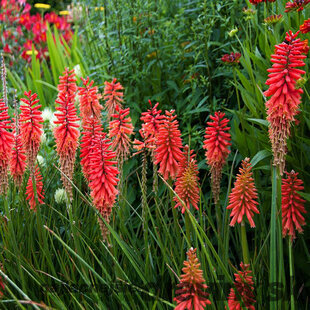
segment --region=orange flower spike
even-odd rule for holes
[[[211,122],[207,122],[208,127],[206,129],[206,133],[203,147],[206,151],[205,154],[207,163],[210,167],[211,173],[211,177],[212,191],[215,203],[217,203],[219,199],[220,189],[220,185],[223,167],[230,152],[229,148],[230,144],[231,136],[229,132],[230,128],[227,126],[229,121],[225,116],[225,113],[221,112],[215,112],[214,116],[210,115]]]
[[[200,200],[199,193],[199,184],[198,169],[195,157],[196,156],[193,152],[193,150],[189,151],[189,147],[186,145],[184,148],[183,156],[179,164],[179,169],[177,179],[175,185],[176,185],[175,190],[176,193],[179,197],[185,204],[188,209],[190,209],[191,204],[195,209],[199,210],[198,206],[199,198]],[[180,207],[182,213],[186,212],[183,204],[179,200],[177,197],[173,197],[176,202],[175,208]]]
[[[56,102],[58,105],[55,109],[59,112],[55,113],[57,120],[53,122],[58,125],[54,130],[54,135],[56,143],[56,148],[60,161],[61,170],[71,181],[73,177],[75,156],[78,145],[78,141],[80,133],[78,129],[79,127],[77,113],[77,111],[74,105],[75,96],[77,89],[74,70],[69,71],[67,67],[62,76],[58,77],[60,82],[58,86],[59,93]],[[65,176],[61,175],[62,181],[67,192],[72,199],[72,186]]]
[[[142,138],[142,141],[140,141],[136,139],[133,142],[133,147],[137,152],[133,154],[135,155],[139,154],[142,152],[147,150],[151,151],[155,149],[155,138],[153,137],[148,137],[146,133],[141,129],[140,128],[139,132]]]
[[[182,144],[181,133],[178,127],[178,122],[176,119],[177,115],[174,115],[174,110],[166,111],[165,119],[159,127],[159,130],[157,134],[157,137],[155,153],[155,164],[160,164],[159,171],[163,176],[166,181],[170,177],[175,180],[178,172],[178,167],[179,163],[182,158]]]
[[[111,115],[114,120],[109,123],[109,137],[113,139],[112,142],[112,149],[115,150],[117,160],[122,160],[120,161],[126,160],[130,152],[129,150],[130,146],[130,137],[133,133],[133,126],[131,122],[131,118],[128,116],[130,112],[129,108],[125,109],[121,109],[116,105],[116,113]]]
[[[9,162],[11,157],[13,142],[13,134],[8,130],[12,129],[10,118],[8,114],[8,108],[5,104],[5,102],[0,98],[0,194],[5,193],[8,185],[8,170]]]
[[[39,204],[44,204],[44,192],[43,187],[42,176],[41,174],[38,166],[36,166],[34,177],[35,177],[35,182],[37,201],[38,199]],[[30,174],[28,181],[26,189],[26,193],[27,197],[25,199],[29,201],[30,209],[34,211],[38,210],[37,209],[36,206],[37,208],[35,197],[34,188],[31,175]]]
[[[255,227],[255,224],[253,218],[254,213],[259,214],[259,210],[257,208],[258,203],[257,200],[258,197],[256,188],[254,183],[252,167],[248,157],[242,161],[242,167],[239,168],[239,173],[234,184],[232,191],[229,196],[229,204],[226,209],[232,209],[230,216],[232,218],[230,226],[234,226],[236,222],[241,223],[244,219],[244,215],[246,215],[251,227]]]
[[[27,163],[30,171],[34,174],[34,169],[37,156],[40,147],[43,124],[42,112],[38,109],[40,109],[41,105],[36,105],[39,101],[36,93],[32,94],[31,95],[31,91],[23,93],[28,98],[21,98],[21,101],[25,104],[20,106],[21,113],[20,116],[20,128],[22,144],[26,154]]]
[[[191,248],[187,253],[188,260],[184,262],[184,268],[182,269],[183,273],[181,276],[180,283],[177,285],[179,289],[174,294],[179,295],[173,299],[178,303],[174,310],[204,310],[207,305],[211,305],[211,303],[208,299],[209,294],[205,291],[208,287],[205,283],[202,270],[200,268],[200,264],[198,259],[196,255],[196,249]]]
[[[249,264],[245,264],[244,265],[242,261],[240,265],[241,270],[234,274],[235,276],[235,288],[231,288],[230,293],[228,299],[228,310],[241,310],[243,306],[241,303],[241,299],[246,309],[255,310],[254,304],[256,303],[255,297],[253,292],[254,290],[254,285],[253,278],[250,274],[253,272],[250,270],[248,270],[250,266]]]
[[[102,118],[101,117],[101,112],[103,108],[101,104],[100,106],[99,100],[101,96],[98,94],[98,90],[97,86],[93,87],[94,81],[89,82],[89,77],[86,79],[81,78],[81,79],[83,83],[84,87],[78,87],[79,93],[77,94],[81,97],[79,98],[80,104],[80,108],[81,116],[83,120],[92,116],[97,118],[98,119]]]
[[[300,194],[298,192],[304,190],[303,181],[297,178],[298,174],[292,170],[290,173],[286,172],[287,178],[282,180],[282,223],[283,237],[289,235],[292,239],[296,239],[295,230],[298,230],[299,234],[303,231],[301,226],[306,224],[304,216],[301,214],[305,214],[306,212],[304,205],[305,204],[305,200],[301,198]]]
[[[19,130],[15,124],[14,133],[13,131],[14,139],[13,144],[12,155],[10,161],[10,172],[17,186],[20,187],[22,183],[22,179],[26,168],[26,157],[25,152],[23,148],[21,137],[21,132],[20,134]]]
[[[108,119],[110,119],[113,113],[114,114],[115,114],[117,105],[120,108],[122,108],[123,96],[123,91],[122,93],[123,88],[121,84],[120,83],[116,83],[117,79],[115,77],[111,83],[105,81],[104,98],[106,101],[106,108],[108,116]]]
[[[295,34],[289,31],[284,42],[275,46],[275,53],[271,56],[272,68],[268,69],[269,74],[266,83],[270,88],[264,92],[266,97],[272,97],[266,102],[267,114],[267,119],[270,123],[269,132],[269,136],[271,141],[274,159],[274,165],[279,167],[281,176],[283,175],[285,164],[285,158],[287,150],[286,141],[290,134],[291,125],[297,115],[301,99],[302,89],[297,87],[296,83],[301,77],[306,72],[295,67],[301,67],[305,65],[303,60],[307,57],[302,54],[306,52],[305,41],[301,41],[297,36],[299,31]]]

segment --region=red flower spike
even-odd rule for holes
[[[75,96],[77,89],[74,70],[69,71],[67,67],[61,76],[59,78],[59,82],[58,88],[59,92],[56,102],[59,106],[55,109],[59,112],[55,113],[57,120],[53,122],[59,126],[54,129],[54,135],[56,142],[56,150],[59,156],[61,170],[71,181],[73,177],[75,156],[78,145],[78,141],[80,133],[78,129],[79,127],[77,113],[77,111],[74,105]],[[61,175],[62,181],[67,192],[72,199],[72,186],[70,181],[65,176]]]
[[[222,169],[230,152],[228,148],[231,144],[229,141],[231,140],[231,136],[229,133],[230,127],[227,126],[229,121],[225,116],[225,113],[219,112],[215,112],[214,116],[210,115],[211,122],[207,122],[208,127],[206,128],[206,132],[203,149],[207,149],[205,153],[207,163],[210,167],[211,173],[211,178],[212,190],[215,203],[217,203],[219,199],[221,177],[222,173]]]
[[[116,177],[119,173],[115,159],[116,153],[109,149],[111,145],[110,140],[105,137],[105,133],[99,134],[92,147],[92,151],[90,154],[90,164],[89,168],[90,174],[89,178],[90,180],[89,186],[91,190],[91,195],[94,205],[106,221],[109,222],[110,215],[118,192],[117,187],[119,179]],[[103,236],[105,239],[105,232],[102,227],[102,222],[100,221]]]
[[[103,108],[101,104],[100,106],[99,100],[101,96],[98,94],[98,90],[97,86],[93,87],[94,81],[89,82],[89,78],[88,76],[86,80],[82,78],[81,79],[83,83],[84,87],[78,87],[79,91],[78,95],[80,96],[80,110],[83,120],[90,117],[95,117],[98,119],[102,118],[101,117],[101,111]]]
[[[40,146],[43,124],[42,112],[39,110],[41,105],[34,106],[39,102],[36,92],[32,95],[30,91],[23,94],[28,98],[21,98],[21,101],[26,105],[21,105],[20,108],[21,112],[20,117],[20,128],[22,144],[25,152],[28,166],[31,173],[34,173],[34,168],[37,156]]]
[[[299,12],[303,10],[310,2],[310,0],[293,0],[293,2],[287,2],[285,7],[285,11],[286,13],[288,12],[295,11]]]
[[[174,310],[204,310],[207,305],[211,305],[211,303],[208,299],[209,294],[205,290],[209,287],[205,284],[205,280],[203,276],[203,272],[200,268],[200,264],[198,259],[196,255],[196,249],[191,248],[187,253],[188,260],[184,262],[184,268],[182,269],[183,273],[181,277],[180,283],[177,285],[179,289],[175,292],[178,296],[173,299],[178,303]]]
[[[266,97],[272,97],[266,102],[267,114],[267,119],[270,123],[269,132],[269,136],[271,141],[274,159],[274,165],[278,166],[282,176],[285,167],[286,141],[290,134],[290,128],[293,121],[295,121],[295,117],[298,112],[300,102],[303,89],[296,87],[296,81],[301,78],[301,74],[305,74],[305,71],[295,68],[306,65],[303,61],[307,56],[301,54],[305,52],[305,42],[296,38],[299,32],[293,34],[290,30],[286,35],[286,40],[282,43],[275,46],[275,54],[271,56],[272,68],[268,69],[269,74],[266,83],[270,88],[264,92]]]
[[[178,127],[178,122],[176,119],[177,115],[174,115],[174,110],[166,111],[164,120],[160,126],[157,135],[156,147],[155,152],[155,164],[160,164],[159,171],[163,176],[166,181],[170,177],[175,180],[178,172],[178,167],[179,163],[182,158],[182,144],[181,133]]]
[[[117,105],[120,108],[122,108],[123,96],[123,91],[122,93],[123,88],[121,84],[120,83],[116,83],[117,79],[115,77],[111,83],[105,81],[104,98],[106,100],[106,108],[108,116],[108,119],[110,119],[113,113],[114,114],[115,114]]]
[[[16,185],[16,186],[20,187],[22,183],[23,176],[26,168],[26,157],[25,152],[23,148],[21,135],[22,136],[15,124],[15,128],[13,133],[14,135],[12,154],[10,161],[10,172]]]
[[[254,290],[254,285],[253,278],[251,275],[252,271],[248,270],[250,266],[249,264],[245,264],[244,265],[242,261],[240,265],[241,270],[234,274],[235,276],[235,288],[231,288],[230,293],[228,299],[228,310],[240,310],[244,308],[251,310],[256,310],[254,305],[256,302],[255,297],[253,292]]]
[[[102,135],[103,133],[102,128],[100,122],[97,118],[91,117],[92,118],[87,118],[84,121],[83,125],[83,129],[81,141],[81,162],[83,173],[88,182],[90,181],[90,174],[91,156],[96,139]]]
[[[304,205],[305,201],[306,200],[302,199],[298,191],[302,191],[304,188],[302,180],[298,179],[298,173],[296,173],[292,170],[290,173],[286,172],[287,178],[282,180],[282,232],[284,238],[288,234],[292,239],[296,239],[295,230],[298,230],[299,234],[303,231],[301,227],[306,224],[303,216],[306,212]]]
[[[259,210],[257,208],[258,202],[256,201],[258,197],[256,188],[254,182],[252,168],[249,158],[247,158],[242,161],[242,167],[239,168],[239,173],[234,184],[232,191],[229,196],[229,204],[226,209],[232,209],[230,216],[232,218],[230,226],[234,226],[237,221],[239,224],[243,221],[244,215],[246,215],[251,227],[255,227],[255,224],[253,218],[254,213],[259,214]]]
[[[26,189],[26,193],[27,197],[25,198],[29,201],[30,209],[36,212],[37,208],[35,197],[35,193],[39,204],[44,204],[44,192],[43,187],[42,176],[41,174],[38,166],[36,166],[34,177],[35,177],[35,181],[36,193],[34,192],[34,188],[31,175],[29,177]]]
[[[301,25],[300,26],[300,31],[305,34],[306,33],[310,32],[310,18],[306,20],[305,20],[303,24]]]
[[[249,0],[250,3],[254,5],[256,5],[260,3],[264,2],[268,3],[266,2],[274,2],[277,0],[267,0],[269,1],[265,0]]]
[[[109,137],[112,138],[112,149],[115,150],[117,160],[123,162],[123,160],[126,160],[130,152],[129,150],[130,144],[130,137],[133,133],[133,126],[131,122],[131,118],[128,116],[130,112],[129,108],[125,109],[121,109],[117,106],[115,107],[116,113],[111,115],[114,120],[109,123]]]
[[[13,143],[13,134],[8,130],[12,129],[10,118],[8,114],[8,108],[2,99],[0,99],[0,194],[5,193],[7,189],[8,185],[8,167],[11,156],[12,149]]]
[[[182,200],[185,204],[188,209],[190,209],[191,204],[195,209],[199,210],[198,206],[199,198],[200,200],[199,193],[199,184],[198,169],[195,157],[196,156],[193,152],[193,150],[189,151],[189,147],[186,145],[184,148],[183,156],[179,164],[179,169],[175,186],[175,192]],[[176,202],[175,208],[180,207],[183,214],[186,211],[184,206],[177,197],[173,197]]]

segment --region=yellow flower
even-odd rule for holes
[[[71,13],[69,11],[65,10],[61,11],[60,10],[59,15],[68,15]]]
[[[155,51],[147,55],[147,58],[153,58],[157,56],[157,52]]]
[[[133,22],[136,23],[137,21],[137,17],[135,16],[133,16]]]
[[[104,7],[96,7],[95,10],[96,11],[100,10],[101,11],[105,10],[104,9]]]
[[[49,4],[39,3],[35,3],[34,7],[40,9],[49,9],[51,6]]]
[[[33,55],[32,50],[27,50],[26,53],[26,55],[32,55],[32,53]],[[37,55],[38,53],[38,51],[36,50],[34,50],[34,55]]]

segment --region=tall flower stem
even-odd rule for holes
[[[240,101],[239,92],[237,86],[236,71],[234,67],[233,70],[234,81],[235,87],[237,100],[238,106],[239,113],[241,109]]]
[[[249,264],[250,262],[249,257],[249,252],[247,239],[245,223],[246,222],[242,221],[241,226],[241,240],[243,256],[243,261],[245,264]]]
[[[294,265],[293,261],[292,244],[292,238],[289,238],[289,242],[288,246],[289,250],[289,261],[290,279],[290,294],[291,306],[291,310],[295,310],[294,290]]]

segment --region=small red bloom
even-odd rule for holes
[[[306,224],[303,216],[306,212],[304,205],[305,201],[306,200],[302,199],[298,191],[302,191],[304,188],[302,180],[298,179],[298,173],[296,173],[292,170],[290,173],[286,172],[287,178],[282,180],[282,223],[283,237],[289,235],[292,239],[296,238],[295,233],[295,228],[300,234],[304,230],[300,227]]]
[[[38,166],[36,166],[35,174],[34,175],[35,181],[35,185],[36,193],[34,192],[34,188],[31,175],[29,177],[26,189],[26,193],[27,197],[26,198],[29,202],[30,208],[31,210],[36,211],[36,204],[35,196],[36,194],[37,198],[39,204],[44,204],[44,192],[43,187],[42,176],[41,174]]]
[[[98,89],[97,86],[92,87],[94,83],[94,81],[89,82],[89,77],[86,78],[88,79],[85,79],[81,78],[83,83],[84,87],[78,87],[79,91],[78,95],[80,96],[80,109],[81,115],[84,121],[87,118],[92,116],[97,118],[98,119],[102,118],[101,117],[101,110],[103,109],[102,104],[101,106],[99,102],[100,96],[98,93]]]
[[[173,299],[178,303],[174,310],[204,310],[207,305],[212,305],[208,298],[209,294],[205,290],[209,287],[205,284],[205,280],[203,276],[203,272],[200,268],[200,264],[198,259],[196,255],[196,249],[191,248],[187,253],[188,260],[184,262],[184,268],[182,269],[183,273],[181,277],[180,283],[177,285],[179,289],[175,292],[178,296]]]
[[[21,98],[21,101],[25,104],[20,106],[21,113],[20,116],[20,120],[21,138],[24,149],[26,153],[27,163],[30,171],[34,174],[34,168],[37,156],[40,146],[43,124],[42,112],[39,110],[42,105],[36,105],[39,101],[36,93],[32,94],[31,95],[31,91],[23,93],[28,98]]]
[[[219,199],[221,177],[222,173],[222,169],[230,152],[231,151],[227,148],[232,144],[229,142],[231,139],[229,132],[230,127],[227,126],[229,121],[225,116],[225,113],[221,112],[215,112],[214,116],[210,115],[211,122],[207,122],[208,127],[206,129],[206,133],[203,148],[207,150],[205,154],[207,163],[211,169],[211,179],[213,196],[216,204]]]
[[[5,103],[1,98],[0,100],[0,194],[5,193],[8,185],[8,167],[11,156],[12,149],[13,143],[13,134],[8,130],[12,129],[10,118],[8,114],[8,108]]]
[[[122,93],[123,88],[121,84],[120,83],[116,83],[117,79],[115,77],[111,83],[105,81],[104,98],[106,100],[106,108],[109,120],[111,118],[112,114],[115,114],[116,110],[116,106],[117,106],[122,109],[123,95],[123,91]]]
[[[267,0],[249,0],[250,3],[254,5],[256,5],[262,2],[267,2]],[[268,2],[274,2],[277,0],[268,0]]]
[[[166,111],[165,119],[160,126],[157,135],[156,147],[155,152],[155,164],[160,164],[160,168],[159,171],[163,176],[165,180],[168,180],[169,176],[173,179],[175,179],[177,175],[178,171],[178,165],[182,157],[182,144],[181,133],[178,127],[178,122],[176,119],[177,115],[174,115],[174,110]]]
[[[310,2],[310,0],[293,0],[293,2],[287,2],[285,7],[285,11],[286,13],[288,12],[295,11],[299,12],[303,10]]]
[[[269,74],[266,83],[270,88],[264,92],[266,97],[272,97],[266,102],[267,114],[267,119],[270,123],[269,132],[269,136],[271,141],[274,158],[274,165],[278,166],[282,176],[285,167],[286,141],[290,134],[291,123],[295,121],[295,117],[298,112],[300,102],[303,89],[296,87],[296,81],[301,78],[301,74],[305,74],[305,71],[295,68],[306,65],[302,60],[307,57],[303,54],[305,51],[305,42],[296,38],[299,32],[293,34],[290,30],[286,35],[286,40],[282,43],[275,46],[275,54],[271,55],[272,68],[268,69]]]
[[[232,218],[230,226],[234,226],[237,221],[240,224],[243,220],[245,214],[252,228],[256,226],[255,225],[253,218],[254,213],[259,214],[259,210],[257,208],[258,202],[256,201],[258,197],[256,188],[254,183],[252,167],[248,157],[242,161],[242,167],[239,168],[239,173],[234,184],[232,191],[229,196],[229,204],[226,209],[232,209],[230,216]]]
[[[238,64],[240,61],[239,60],[241,56],[241,54],[239,53],[233,53],[233,52],[230,54],[226,54],[222,56],[221,60],[226,64]]]
[[[199,184],[198,169],[195,157],[196,156],[193,152],[193,150],[189,151],[189,147],[186,145],[184,148],[184,152],[179,164],[179,168],[177,178],[175,185],[175,191],[178,196],[185,204],[188,209],[190,209],[191,204],[195,209],[199,210],[198,206],[199,198]],[[178,198],[178,197],[174,197],[174,199],[177,203],[174,208],[180,207],[183,214],[185,212],[185,208]]]
[[[77,113],[77,111],[74,105],[75,96],[77,89],[74,70],[69,71],[67,67],[61,76],[59,78],[59,83],[58,88],[59,92],[56,102],[59,106],[55,109],[59,112],[55,113],[57,121],[53,122],[59,126],[54,129],[54,135],[56,142],[56,150],[59,155],[61,170],[71,181],[73,177],[75,157],[80,133],[78,129],[79,127]],[[72,186],[65,176],[61,175],[64,186],[68,194],[72,197]]]
[[[235,288],[231,288],[230,293],[228,299],[228,304],[229,310],[240,310],[244,308],[251,310],[256,310],[254,305],[256,302],[255,297],[253,292],[254,290],[254,285],[253,278],[250,274],[253,272],[250,270],[248,270],[250,266],[249,264],[245,264],[244,265],[242,261],[240,265],[241,270],[234,274],[235,276]],[[242,304],[241,302],[242,299]]]
[[[300,31],[305,34],[306,33],[310,32],[310,18],[306,20],[305,20],[303,24],[301,25],[300,26]]]
[[[114,120],[109,123],[109,137],[112,138],[112,149],[115,150],[117,160],[120,161],[126,160],[129,154],[130,141],[130,137],[132,134],[134,129],[129,116],[130,110],[129,108],[125,109],[121,109],[116,105],[115,111],[116,113],[111,115]]]

